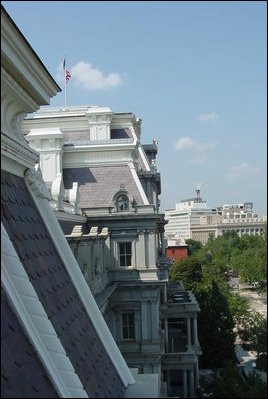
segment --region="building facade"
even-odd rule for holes
[[[196,197],[183,200],[175,204],[175,208],[166,210],[165,213],[165,218],[167,222],[165,229],[165,234],[167,239],[179,239],[183,240],[192,238],[192,234],[191,231],[193,226],[199,225],[201,217],[209,216],[216,213],[216,209],[208,208],[206,201],[203,201],[200,195],[200,190],[196,189]]]
[[[40,155],[30,147],[21,132],[21,122],[25,114],[36,111],[40,106],[49,104],[50,99],[58,93],[60,89],[27,41],[3,7],[1,7],[1,266],[1,397],[43,398],[134,397],[135,386],[142,397],[143,386],[136,383],[138,376],[131,372],[113,338],[82,274],[49,203],[51,195],[42,178],[40,171],[35,168]],[[147,375],[148,383],[153,384],[153,396],[158,397],[156,376]]]
[[[191,238],[204,244],[208,241],[209,237],[217,237],[222,235],[226,230],[233,230],[240,236],[244,234],[263,235],[266,233],[267,217],[260,217],[253,209],[253,203],[251,202],[236,204],[227,204],[214,208],[207,208],[206,201],[203,201],[198,194],[196,197],[188,200],[184,200],[176,204],[175,209],[166,210],[165,214],[165,218],[168,223],[165,227],[165,232],[166,238],[171,239],[180,238],[187,239]],[[197,194],[201,193],[197,189]]]
[[[173,239],[175,240],[167,240],[167,245],[165,251],[166,256],[172,259],[173,263],[179,261],[188,257],[188,248],[189,246],[183,242],[183,243],[179,240]]]
[[[258,216],[258,215],[253,209],[253,202],[248,203],[234,204],[225,204],[217,208],[217,214],[200,217],[199,225],[192,226],[191,233],[192,238],[204,244],[208,241],[209,237],[217,237],[222,235],[227,231],[235,231],[240,237],[245,234],[263,236],[266,234],[267,226],[267,218]]]
[[[160,175],[156,166],[157,141],[146,145],[141,144],[141,120],[131,113],[113,113],[109,107],[88,106],[63,109],[44,109],[26,118],[23,122],[23,131],[30,145],[40,153],[40,168],[53,200],[51,204],[88,285],[127,364],[145,378],[147,373],[159,375],[159,396],[194,397],[198,384],[198,358],[201,353],[197,333],[197,316],[199,308],[194,296],[180,284],[171,284],[168,280],[168,269],[172,262],[165,256],[164,231],[166,222],[163,215],[159,213],[159,196],[161,192]]]

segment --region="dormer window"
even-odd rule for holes
[[[118,196],[116,204],[118,213],[119,212],[124,211],[129,211],[129,199],[127,195],[126,194],[122,194]]]

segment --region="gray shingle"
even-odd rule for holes
[[[104,347],[83,305],[67,271],[30,195],[23,179],[5,171],[1,171],[1,218],[6,230],[36,292],[69,358],[89,397],[123,397],[125,388]]]
[[[80,198],[80,204],[81,208],[114,207],[113,199],[114,195],[119,191],[121,185],[123,184],[129,196],[135,198],[137,205],[143,205],[144,203],[136,183],[133,178],[130,168],[127,166],[117,166],[105,167],[100,167],[63,169],[63,179],[65,188],[67,189],[71,188],[73,182],[78,182]]]
[[[5,292],[4,288],[1,288],[1,398],[56,398],[58,396],[47,374],[45,369],[40,360],[37,353],[30,342],[10,304]]]

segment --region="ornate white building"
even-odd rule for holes
[[[63,109],[43,109],[23,120],[23,131],[32,148],[40,153],[40,167],[45,181],[53,197],[52,206],[78,263],[113,336],[129,367],[136,369],[140,378],[149,374],[159,376],[158,394],[162,397],[171,396],[194,397],[198,386],[198,358],[201,353],[197,333],[197,315],[199,307],[192,293],[185,290],[182,285],[168,283],[168,271],[171,261],[164,256],[164,215],[159,213],[160,177],[156,165],[157,143],[141,145],[141,120],[131,113],[113,113],[109,107],[86,106]]]
[[[165,234],[167,239],[187,239],[191,238],[204,244],[208,241],[209,237],[216,237],[221,236],[226,230],[234,230],[240,236],[244,234],[264,235],[266,230],[267,222],[267,218],[259,216],[253,209],[253,203],[250,202],[238,204],[225,204],[216,208],[208,208],[206,203],[200,196],[200,191],[196,190],[197,194],[195,198],[191,198],[187,200],[183,200],[175,205],[175,209],[169,209],[165,211],[165,218],[168,223],[165,227]]]
[[[228,230],[235,231],[240,236],[244,235],[244,234],[264,236],[267,228],[267,218],[263,216],[261,218],[253,209],[253,203],[232,204],[225,204],[222,206],[217,208],[217,214],[214,214],[200,217],[199,224],[192,226],[191,233],[192,238],[205,244],[210,236],[215,237],[221,236],[223,234]]]
[[[175,204],[175,208],[171,209],[167,209],[165,212],[165,217],[167,224],[165,227],[165,234],[167,239],[178,239],[183,240],[188,239],[193,237],[191,231],[194,226],[199,225],[201,217],[209,216],[215,213],[217,209],[212,209],[207,207],[206,201],[203,201],[200,195],[200,190],[196,189],[196,197],[183,200]]]

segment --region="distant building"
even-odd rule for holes
[[[248,202],[237,204],[227,204],[214,208],[207,208],[206,202],[201,199],[199,194],[195,198],[181,201],[180,203],[176,204],[175,209],[166,210],[165,217],[168,223],[165,228],[165,234],[170,240],[176,236],[184,239],[191,238],[204,244],[208,241],[209,237],[216,237],[221,236],[226,230],[233,230],[240,236],[244,234],[260,235],[264,235],[266,231],[267,221],[267,217],[260,217],[253,209],[253,202]]]
[[[217,214],[201,217],[200,220],[199,225],[192,226],[191,232],[192,238],[204,244],[208,241],[209,237],[217,237],[222,235],[227,231],[235,231],[240,236],[246,234],[264,236],[267,228],[267,218],[258,216],[258,215],[253,209],[253,202],[246,202],[248,203],[234,204],[225,204],[217,208]]]
[[[180,260],[184,259],[188,257],[188,244],[186,244],[184,240],[178,240],[175,239],[171,240],[167,240],[167,245],[165,251],[166,257],[167,257],[171,258],[173,262],[176,262]]]
[[[200,195],[200,190],[196,188],[196,197],[183,200],[175,204],[175,208],[165,210],[165,218],[168,223],[165,227],[165,234],[168,239],[174,239],[175,237],[183,239],[183,240],[192,238],[192,234],[191,231],[194,226],[199,225],[201,217],[210,216],[216,213],[216,209],[208,208],[206,201],[203,201]]]
[[[23,131],[32,148],[40,153],[40,166],[45,181],[53,197],[51,205],[88,284],[117,344],[129,367],[137,370],[139,377],[147,380],[147,375],[159,376],[159,397],[176,396],[187,398],[195,395],[198,384],[198,358],[201,353],[197,333],[197,317],[199,307],[192,293],[185,290],[182,284],[171,284],[168,280],[168,269],[172,261],[165,257],[164,230],[166,222],[163,214],[159,213],[159,196],[161,192],[160,174],[157,170],[156,157],[158,149],[156,140],[146,145],[141,145],[141,120],[131,113],[115,113],[108,107],[87,106],[62,109],[47,108],[27,117],[23,122]]]

